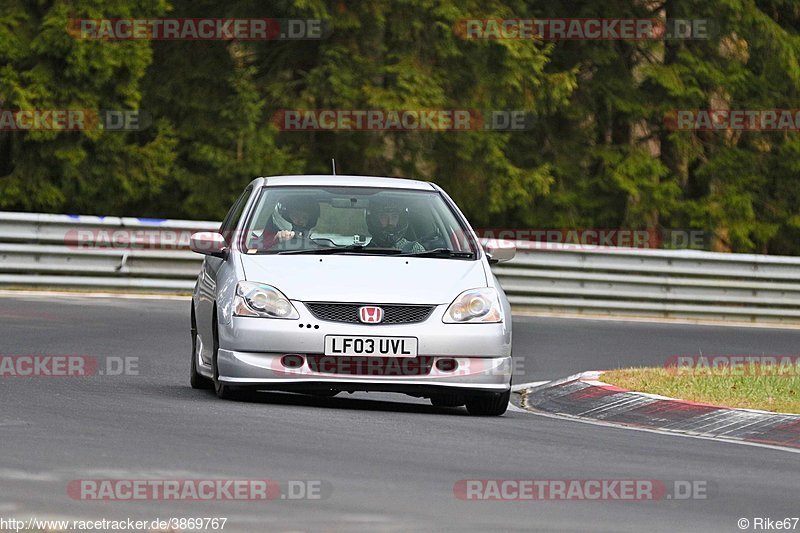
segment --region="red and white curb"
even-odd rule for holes
[[[601,371],[591,371],[569,377],[564,379],[519,390],[521,407],[529,411],[610,425],[748,444],[800,451],[800,415],[777,413],[756,410],[728,408],[626,390],[600,381]]]

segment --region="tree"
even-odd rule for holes
[[[67,31],[70,18],[113,16],[121,17],[162,15],[168,6],[163,0],[140,0],[120,5],[116,2],[33,2],[4,0],[0,24],[0,101],[4,110],[87,110],[91,113],[137,109],[141,100],[139,83],[151,59],[150,43],[146,41],[115,42],[78,39]],[[172,163],[175,140],[168,125],[158,121],[147,135],[139,136],[132,132],[109,131],[93,128],[77,131],[18,131],[2,133],[0,139],[3,161],[0,165],[0,207],[33,210],[123,214],[135,204],[157,196],[168,178]]]

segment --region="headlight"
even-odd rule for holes
[[[448,323],[497,323],[503,321],[503,313],[497,292],[491,288],[479,288],[465,291],[456,298],[444,314],[443,322]]]
[[[298,319],[300,315],[288,299],[276,288],[265,284],[242,281],[237,285],[236,296],[234,302],[234,316],[286,319]]]

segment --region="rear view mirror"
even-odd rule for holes
[[[359,200],[358,198],[337,198],[331,198],[330,204],[332,207],[341,209],[364,208],[364,202]]]
[[[197,253],[223,258],[225,257],[227,250],[227,244],[224,238],[221,234],[214,232],[199,232],[193,234],[190,239],[190,249]]]

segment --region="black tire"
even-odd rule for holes
[[[217,361],[219,349],[219,345],[217,319],[217,314],[215,309],[212,319],[213,347],[213,387],[217,397],[221,399],[230,400],[236,400],[241,399],[243,395],[241,390],[220,381]]]
[[[488,393],[471,395],[466,398],[466,406],[470,415],[477,416],[499,416],[505,413],[509,404],[511,391],[510,390],[499,394]]]
[[[212,381],[200,374],[197,369],[197,359],[198,355],[196,350],[197,344],[197,330],[196,317],[193,305],[192,304],[191,313],[191,340],[192,344],[190,370],[190,384],[193,389],[210,389],[213,385]]]
[[[442,394],[440,395],[432,396],[430,399],[431,404],[435,407],[457,407],[461,406],[465,404],[465,399],[463,396],[456,394]]]

